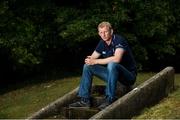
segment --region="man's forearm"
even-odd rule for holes
[[[110,57],[101,59],[95,59],[95,64],[100,64],[104,65],[109,63],[110,62],[114,62],[118,63],[120,62],[116,60],[114,56]]]

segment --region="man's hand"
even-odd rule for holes
[[[87,56],[86,60],[85,58],[85,63],[88,65],[92,65],[96,64],[96,59],[92,58],[91,56]]]

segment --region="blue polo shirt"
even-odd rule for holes
[[[95,51],[101,54],[102,57],[105,58],[109,57],[114,55],[116,48],[121,48],[125,50],[124,54],[120,63],[122,65],[127,69],[132,72],[136,72],[135,73],[137,72],[136,67],[136,63],[133,56],[131,49],[130,49],[128,44],[127,42],[122,36],[118,35],[113,35],[113,37],[110,45],[108,45],[102,40],[101,39],[96,47]]]

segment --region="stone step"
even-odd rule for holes
[[[95,108],[91,107],[92,108],[72,108],[64,107],[62,108],[61,109],[61,110],[53,115],[48,117],[48,119],[87,119],[91,117],[97,113],[99,112],[99,110]]]
[[[104,98],[105,90],[105,86],[103,85],[95,85],[94,87],[93,85],[92,91],[91,108],[69,108],[66,106],[62,108],[59,112],[55,114],[51,117],[50,118],[67,119],[87,119],[99,112],[100,111],[96,108],[103,102]],[[122,96],[131,90],[126,87],[120,84],[118,84],[116,93],[118,98]],[[78,98],[77,98],[73,100],[72,103],[78,100]]]
[[[65,117],[65,118],[70,119],[87,119],[99,112],[99,110],[97,108],[104,100],[105,86],[103,85],[95,85],[92,90],[92,91],[91,108],[71,108],[65,107],[63,111],[63,113]],[[120,84],[118,84],[117,87],[117,92],[116,90],[117,97],[120,97],[124,95],[132,89],[127,87],[126,87]]]
[[[104,100],[104,96],[94,96],[96,97],[92,97],[91,102],[91,106],[97,108]]]
[[[118,82],[117,81],[117,86],[116,95],[118,98],[121,97],[133,89],[134,86],[128,86],[130,87],[125,86]],[[94,87],[93,85],[92,92],[93,96],[100,96],[105,95],[105,85],[95,85]]]
[[[95,96],[104,95],[105,93],[105,85],[95,85],[93,86],[91,92],[92,90],[91,95],[92,93],[94,97]]]
[[[61,108],[52,115],[47,118],[49,119],[85,119],[89,118],[99,112],[100,111],[96,108],[102,103],[104,97],[102,96],[96,96],[92,98],[91,101],[91,107],[89,108],[69,108],[68,105]],[[78,98],[76,98],[72,103],[78,100]]]
[[[92,105],[90,109],[74,108],[68,108],[67,106],[72,103],[77,101],[79,98],[75,95],[78,89],[73,91],[76,91],[71,93],[73,94],[71,95],[69,94],[68,96],[64,97],[63,96],[63,101],[62,103],[62,99],[60,103],[59,100],[56,102],[55,102],[49,106],[48,106],[37,113],[32,117],[30,118],[40,118],[57,119],[61,119],[82,118],[82,119],[89,118],[97,113],[98,111],[97,107],[103,102],[105,93],[105,85],[94,85],[91,92],[92,94],[91,105]],[[127,94],[127,89],[123,86],[118,84],[116,94],[117,94],[117,98],[124,95],[126,92]],[[61,103],[61,105],[58,104]],[[66,97],[66,101],[65,99]],[[50,108],[52,109],[49,109]]]
[[[87,119],[99,112],[99,110],[95,108],[66,108],[66,118],[71,119]]]

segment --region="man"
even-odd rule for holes
[[[69,107],[90,107],[90,99],[91,95],[90,94],[92,83],[92,79],[94,75],[100,78],[106,82],[105,100],[98,108],[102,110],[103,109],[109,105],[115,100],[116,86],[118,81],[127,86],[129,86],[133,85],[136,79],[136,73],[137,75],[135,61],[132,54],[127,42],[124,38],[118,35],[113,34],[113,30],[111,24],[108,22],[101,22],[98,26],[98,33],[101,38],[96,48],[92,54],[85,59],[85,64],[84,64],[82,76],[78,93],[78,95],[81,99],[78,101],[69,105]]]

